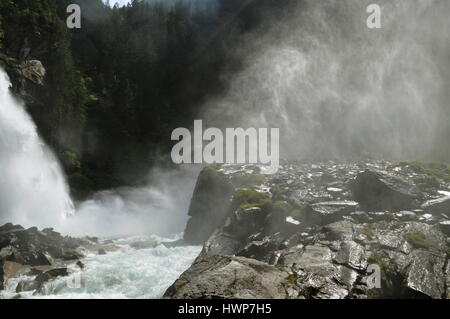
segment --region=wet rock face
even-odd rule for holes
[[[217,169],[229,180],[233,188],[231,198],[219,206],[229,208],[222,211],[224,216],[222,225],[218,226],[206,242],[200,255],[195,262],[165,294],[167,298],[230,297],[265,298],[276,296],[284,298],[448,298],[448,288],[449,212],[446,207],[447,199],[440,198],[439,191],[449,189],[450,180],[426,176],[426,171],[415,172],[418,165],[372,162],[352,164],[284,164],[277,174],[254,179],[249,172],[246,179],[254,182],[244,185],[235,183],[237,173],[241,181],[248,167],[225,166]],[[283,287],[282,292],[267,291],[264,287],[251,287],[245,283],[251,279],[258,281],[267,276],[274,287]],[[415,181],[423,181],[433,178],[433,183],[416,187]],[[379,286],[373,286],[373,278],[378,278]],[[242,277],[232,276],[233,271],[242,273]]]
[[[236,257],[217,255],[213,255],[206,259],[199,260],[168,289],[164,297],[169,297],[179,299],[189,298],[196,299],[200,298],[209,299],[216,298],[227,299],[231,298],[244,299],[264,298],[273,299],[289,298],[289,289],[292,284],[288,279],[289,273],[259,261],[242,257]]]
[[[64,237],[50,229],[45,229],[41,231],[34,227],[27,229],[17,225],[7,224],[0,228],[0,256],[3,260],[15,262],[25,265],[36,266],[47,265],[51,265],[53,259],[65,259],[63,260],[77,259],[83,257],[82,253],[76,250],[83,242],[83,240],[68,237]]]
[[[392,209],[396,210],[401,209],[408,209],[415,206],[415,202],[420,196],[420,190],[413,184],[408,182],[400,177],[389,174],[385,172],[370,170],[366,170],[365,172],[358,174],[356,178],[350,185],[355,200],[359,202],[363,208],[370,210],[375,210]]]
[[[421,208],[426,212],[433,215],[450,214],[450,196],[446,196],[436,199],[430,200],[424,203]]]
[[[37,60],[29,59],[22,60],[20,61],[14,58],[0,54],[0,61],[2,61],[13,85],[12,89],[14,93],[19,95],[26,103],[32,103],[36,102],[35,97],[40,95],[45,89],[44,84],[47,71],[41,61]]]
[[[36,277],[32,280],[25,281],[18,284],[17,291],[29,291],[39,289],[45,282],[53,279],[59,276],[67,276],[67,268],[54,268],[62,261],[66,262],[72,260],[75,262],[80,258],[85,257],[80,246],[89,247],[96,247],[96,244],[87,239],[81,239],[64,236],[50,228],[39,230],[35,227],[24,229],[22,226],[9,223],[0,227],[0,289],[4,289],[5,284],[9,279],[18,277],[24,274]]]
[[[216,229],[222,225],[227,214],[232,193],[232,187],[230,183],[224,175],[212,168],[208,168],[201,172],[195,187],[188,214],[191,216],[184,233],[184,238],[187,243],[194,244],[203,244],[211,235]]]
[[[329,202],[324,202],[313,204],[310,210],[306,213],[305,219],[310,223],[320,225],[325,225],[340,220],[345,216],[349,215],[350,213],[355,212],[358,208],[358,203],[353,201],[331,201]]]

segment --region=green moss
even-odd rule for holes
[[[432,163],[413,161],[415,162],[401,162],[400,165],[404,167],[404,171],[419,174],[423,174],[439,179],[443,180],[446,182],[450,182],[450,168],[448,164],[442,163],[436,163],[430,162]],[[430,183],[436,183],[431,180]]]
[[[298,279],[298,275],[294,272],[292,274],[291,272],[287,278],[288,281],[293,284],[296,284]]]
[[[361,232],[362,234],[366,236],[370,239],[373,239],[375,235],[373,231],[367,228],[364,228]]]
[[[260,204],[270,199],[268,194],[263,192],[259,192],[254,190],[248,189],[239,189],[235,191],[233,199],[235,204],[238,206],[240,206],[244,204]]]
[[[292,210],[292,206],[288,203],[285,201],[277,201],[273,203],[272,212],[274,213],[283,214],[287,216],[291,214],[290,213]]]
[[[413,247],[418,248],[425,248],[425,249],[429,248],[430,245],[426,239],[426,237],[423,233],[417,232],[413,233],[410,233],[406,235],[406,239]]]
[[[212,174],[214,175],[219,173],[219,169],[221,168],[221,164],[212,164],[203,168],[202,173],[207,174]]]
[[[232,183],[238,187],[249,188],[253,188],[257,186],[261,185],[265,182],[266,178],[264,175],[260,174],[239,174],[232,177]]]

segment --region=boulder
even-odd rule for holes
[[[446,293],[445,288],[445,281],[446,279],[444,271],[445,261],[445,254],[438,255],[429,251],[417,250],[411,253],[411,264],[406,275],[406,287],[412,290],[416,293],[420,293],[426,296],[439,299],[445,296]]]
[[[0,233],[5,232],[16,230],[23,230],[24,228],[22,226],[18,225],[14,225],[11,223],[7,223],[2,226],[0,226]]]
[[[67,261],[70,260],[76,260],[82,258],[84,258],[84,254],[80,251],[77,249],[67,248],[63,248],[61,252],[61,256],[60,258]]]
[[[450,214],[450,197],[448,196],[444,196],[446,197],[443,197],[425,202],[421,207],[425,212],[433,215]]]
[[[317,203],[312,205],[310,210],[307,210],[305,216],[305,221],[311,224],[324,225],[332,223],[341,220],[345,216],[349,215],[350,213],[355,212],[358,208],[358,203],[353,201],[331,201],[329,202],[325,202]]]
[[[274,258],[277,251],[287,247],[284,243],[283,237],[281,237],[279,233],[271,236],[267,236],[250,241],[242,250],[237,253],[237,255],[262,261],[269,263],[278,258]]]
[[[16,287],[16,293],[31,291],[39,290],[41,288],[41,284],[35,280],[23,280],[19,282]]]
[[[78,260],[76,263],[76,264],[80,269],[84,269],[85,266],[83,262],[82,264],[82,262]]]
[[[416,206],[417,202],[421,195],[420,191],[416,186],[405,179],[388,173],[376,170],[367,170],[358,174],[355,180],[350,183],[350,188],[356,201],[360,203],[361,207],[366,210],[405,210],[410,209]]]
[[[441,221],[439,224],[439,226],[442,232],[448,237],[450,236],[450,220],[444,220],[446,221]]]
[[[418,217],[416,213],[412,211],[402,211],[395,214],[395,215],[399,220],[404,221],[414,221],[418,220]]]
[[[35,280],[39,282],[43,283],[56,278],[59,277],[66,276],[68,275],[68,271],[67,268],[63,267],[65,268],[57,268],[46,271],[38,275]]]
[[[212,166],[208,166],[201,171],[198,178],[190,205],[188,215],[191,216],[187,224],[184,234],[184,238],[187,243],[195,245],[202,244],[212,235],[215,230],[223,225],[229,213],[229,207],[234,189],[231,183],[225,175]]]
[[[342,242],[339,250],[336,255],[334,259],[336,263],[344,265],[355,270],[360,271],[367,269],[367,259],[365,249],[363,246],[353,241],[345,241]]]
[[[298,295],[303,298],[336,299],[342,299],[348,297],[352,287],[358,278],[358,273],[354,270],[345,266],[335,264],[333,261],[334,253],[327,246],[316,244],[302,248],[293,248],[286,251],[282,254],[279,260],[280,264],[292,270],[291,280],[295,282]]]
[[[27,60],[23,62],[18,66],[18,69],[21,75],[25,78],[31,81],[36,84],[43,85],[44,83],[44,79],[46,74],[46,70],[43,65],[41,61],[37,60]]]
[[[5,261],[3,265],[4,282],[5,282],[11,278],[17,277],[22,274],[23,274],[28,271],[29,271],[29,267],[23,265],[18,263],[9,261]]]
[[[294,285],[289,280],[289,275],[287,272],[262,262],[242,257],[237,257],[217,255],[210,255],[205,258],[198,260],[165,292],[164,298],[187,299],[210,299],[214,298],[227,299],[280,299],[289,297],[288,293],[289,287]]]
[[[217,255],[215,254],[224,255],[234,255],[244,248],[245,244],[241,241],[226,233],[221,230],[217,230],[205,243],[201,252],[200,257],[207,255]]]
[[[251,207],[244,209],[240,208],[236,210],[232,216],[228,219],[226,224],[223,228],[226,233],[230,234],[239,240],[244,240],[248,238],[248,236],[258,231],[262,228],[267,217],[267,215],[261,208],[257,207]]]
[[[17,293],[27,291],[40,291],[45,283],[49,281],[57,278],[62,276],[66,276],[69,274],[67,268],[56,268],[41,272],[38,272],[38,275],[34,279],[21,281],[17,284],[16,291]]]

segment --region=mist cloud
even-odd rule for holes
[[[227,127],[280,127],[281,149],[279,155],[290,158],[337,159],[380,157],[389,159],[425,157],[438,152],[445,147],[448,134],[444,128],[448,126],[449,51],[450,3],[446,1],[378,1],[382,9],[382,29],[372,30],[366,27],[368,1],[352,0],[337,1],[325,0],[308,0],[299,2],[284,21],[269,21],[272,25],[268,32],[256,32],[247,38],[249,44],[241,50],[245,67],[244,71],[231,78],[229,91],[223,97],[212,100],[206,105],[204,114],[209,125]]]

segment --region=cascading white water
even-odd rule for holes
[[[62,169],[55,157],[39,137],[35,125],[21,103],[14,99],[9,90],[10,82],[5,72],[0,69],[0,224],[10,222],[24,226],[53,227],[65,234],[86,235],[108,235],[128,233],[167,233],[176,231],[183,227],[190,193],[195,181],[196,171],[182,170],[175,172],[152,172],[151,177],[159,182],[145,188],[135,189],[131,188],[99,193],[89,200],[80,204],[78,211],[74,213],[74,208]],[[200,251],[201,247],[181,247],[167,248],[160,243],[176,239],[153,236],[115,238],[114,243],[120,250],[104,256],[91,253],[83,260],[86,268],[82,271],[78,268],[71,269],[71,277],[80,275],[84,284],[76,289],[68,288],[66,277],[48,283],[40,294],[22,293],[22,298],[159,298],[169,286],[193,261]],[[0,292],[0,298],[11,298],[17,295],[16,288],[18,281],[31,278],[25,277],[13,278],[7,282],[4,290]],[[145,249],[132,249],[133,243],[150,247]]]
[[[73,213],[73,205],[69,193],[65,178],[60,165],[54,156],[38,135],[35,124],[25,110],[23,105],[13,97],[9,90],[10,82],[5,72],[0,69],[0,224],[6,222],[12,222],[28,226],[37,226],[42,227],[59,225],[69,215]]]
[[[94,235],[98,236],[148,233],[157,234],[177,233],[183,229],[187,217],[186,213],[198,171],[194,169],[183,169],[175,171],[164,171],[153,169],[149,174],[149,186],[140,188],[129,188],[100,192],[87,201],[80,203],[76,213],[70,196],[66,180],[60,165],[56,158],[40,138],[35,125],[22,104],[13,97],[9,90],[10,82],[5,72],[0,69],[0,224],[10,222],[27,227],[53,227],[67,235]]]

